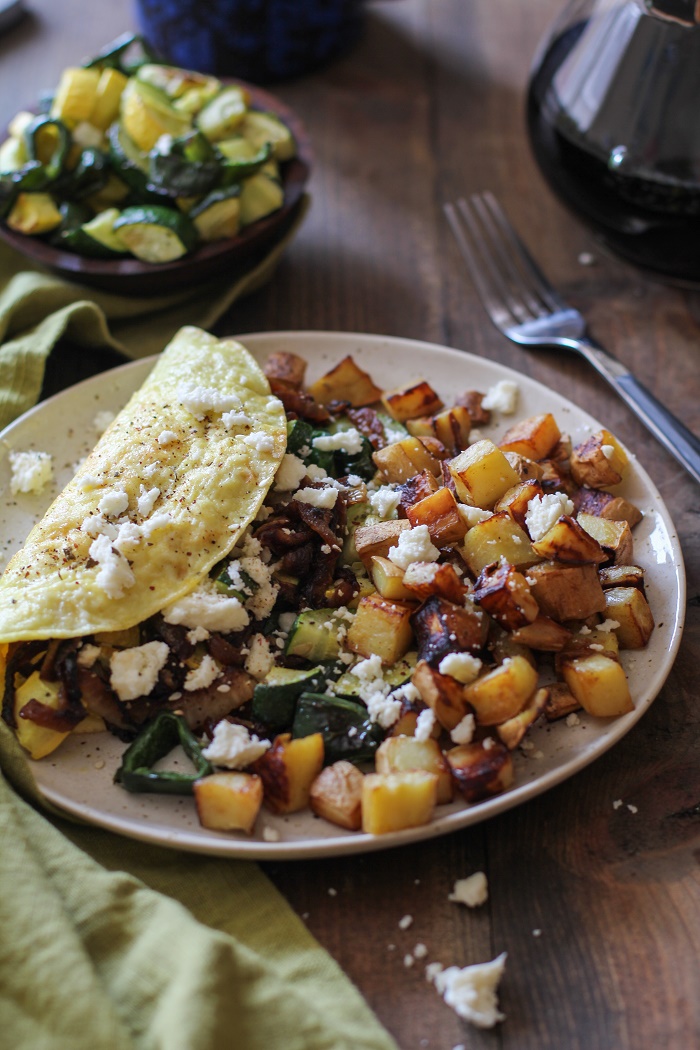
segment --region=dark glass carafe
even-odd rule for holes
[[[535,60],[527,97],[528,131],[535,158],[553,190],[582,219],[589,224],[611,250],[632,263],[666,279],[700,284],[700,24],[700,5],[691,0],[577,0],[567,6],[546,37]]]

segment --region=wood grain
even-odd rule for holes
[[[498,195],[549,277],[589,318],[592,331],[695,431],[700,430],[700,296],[652,282],[603,252],[595,240],[549,193],[530,156],[524,130],[523,97],[530,64],[541,34],[560,9],[560,0],[533,0],[525,6],[505,0],[382,0],[369,4],[365,37],[350,55],[314,75],[274,88],[303,118],[315,147],[311,214],[271,284],[231,310],[218,327],[222,333],[277,329],[341,329],[384,333],[442,342],[504,362],[558,389],[605,422],[636,453],[669,504],[683,545],[690,597],[685,638],[666,686],[648,714],[610,754],[545,796],[476,828],[413,847],[360,857],[265,866],[275,883],[364,994],[404,1050],[501,1047],[507,1050],[636,1050],[660,1046],[684,1050],[700,1045],[700,744],[697,670],[700,646],[699,490],[583,362],[546,352],[530,355],[506,342],[486,321],[443,219],[442,204],[462,194],[489,188]],[[100,7],[100,21],[84,18],[88,0],[33,0],[34,19],[0,41],[0,118],[7,118],[35,89],[39,58],[43,83],[52,84],[61,68],[131,25],[130,6],[123,0]],[[500,1001],[508,1020],[493,1033],[463,1025],[423,977],[425,961],[464,965],[504,951],[509,955]],[[490,899],[474,912],[447,900],[454,881],[480,868],[489,874]],[[406,965],[417,943],[426,944],[427,957]],[[582,252],[594,255],[594,266],[581,265]],[[404,914],[414,918],[407,931],[398,926]]]

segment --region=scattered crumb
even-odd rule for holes
[[[438,975],[442,972],[444,968],[442,964],[438,962],[431,962],[425,968],[425,974],[426,980],[432,983]]]
[[[103,769],[105,766],[105,761],[102,759],[98,759],[94,764],[94,768],[98,770]]]
[[[622,799],[616,799],[613,803],[613,809],[616,810],[620,808],[623,804],[623,803]]]
[[[403,963],[406,968],[412,967],[415,961],[413,955],[407,952],[403,959]]]
[[[580,724],[580,718],[575,712],[571,712],[566,718],[566,726],[572,727]]]
[[[400,929],[406,930],[412,925],[413,921],[413,917],[407,914],[402,917],[398,924]]]
[[[545,756],[543,751],[539,750],[535,750],[532,755],[533,758],[537,760],[542,760]]]
[[[425,958],[427,954],[427,948],[425,944],[420,942],[413,948],[413,954],[414,958],[419,959]]]
[[[579,254],[578,259],[579,264],[587,267],[592,266],[596,264],[596,258],[591,252],[584,251]]]
[[[392,943],[391,943],[387,945],[387,950],[390,951],[395,951],[396,949],[396,945]]]
[[[635,806],[631,804],[627,804],[627,809],[631,812],[629,813],[636,814],[638,811],[638,807]]]
[[[262,837],[264,841],[269,842],[275,842],[280,840],[280,832],[276,829],[269,826],[264,826],[262,833]]]
[[[329,896],[333,897],[337,896],[337,890],[332,887],[327,890]]]
[[[540,937],[542,933],[542,930],[538,928],[532,930],[532,933],[533,937]]]
[[[487,878],[484,872],[478,871],[470,876],[456,881],[452,892],[448,896],[448,900],[463,904],[472,908],[477,907],[485,903],[488,898],[488,885]]]

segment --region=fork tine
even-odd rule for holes
[[[527,281],[529,289],[541,300],[549,311],[555,312],[563,309],[567,309],[567,305],[556,292],[547,280],[517,234],[499,203],[492,193],[487,191],[482,194],[473,196],[472,201],[478,202],[482,216],[487,213],[496,225],[503,241],[510,251],[505,258],[514,260],[512,266],[517,266],[522,281],[523,276]]]
[[[502,301],[502,297],[497,297],[494,293],[492,284],[488,281],[472,246],[464,233],[463,224],[459,217],[455,208],[451,203],[446,203],[443,208],[461,253],[480,298],[493,323],[499,328],[504,329],[511,325],[515,319],[505,308]],[[459,200],[458,205],[466,205],[465,201]],[[486,260],[487,266],[490,261],[487,255]],[[464,221],[469,222],[468,218]]]

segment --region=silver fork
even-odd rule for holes
[[[700,482],[700,440],[638,381],[625,366],[588,335],[583,316],[563,300],[545,278],[523,244],[494,196],[487,192],[444,205],[445,213],[483,305],[495,326],[513,342],[528,348],[549,347],[579,352],[612,387],[657,439],[696,480]]]

